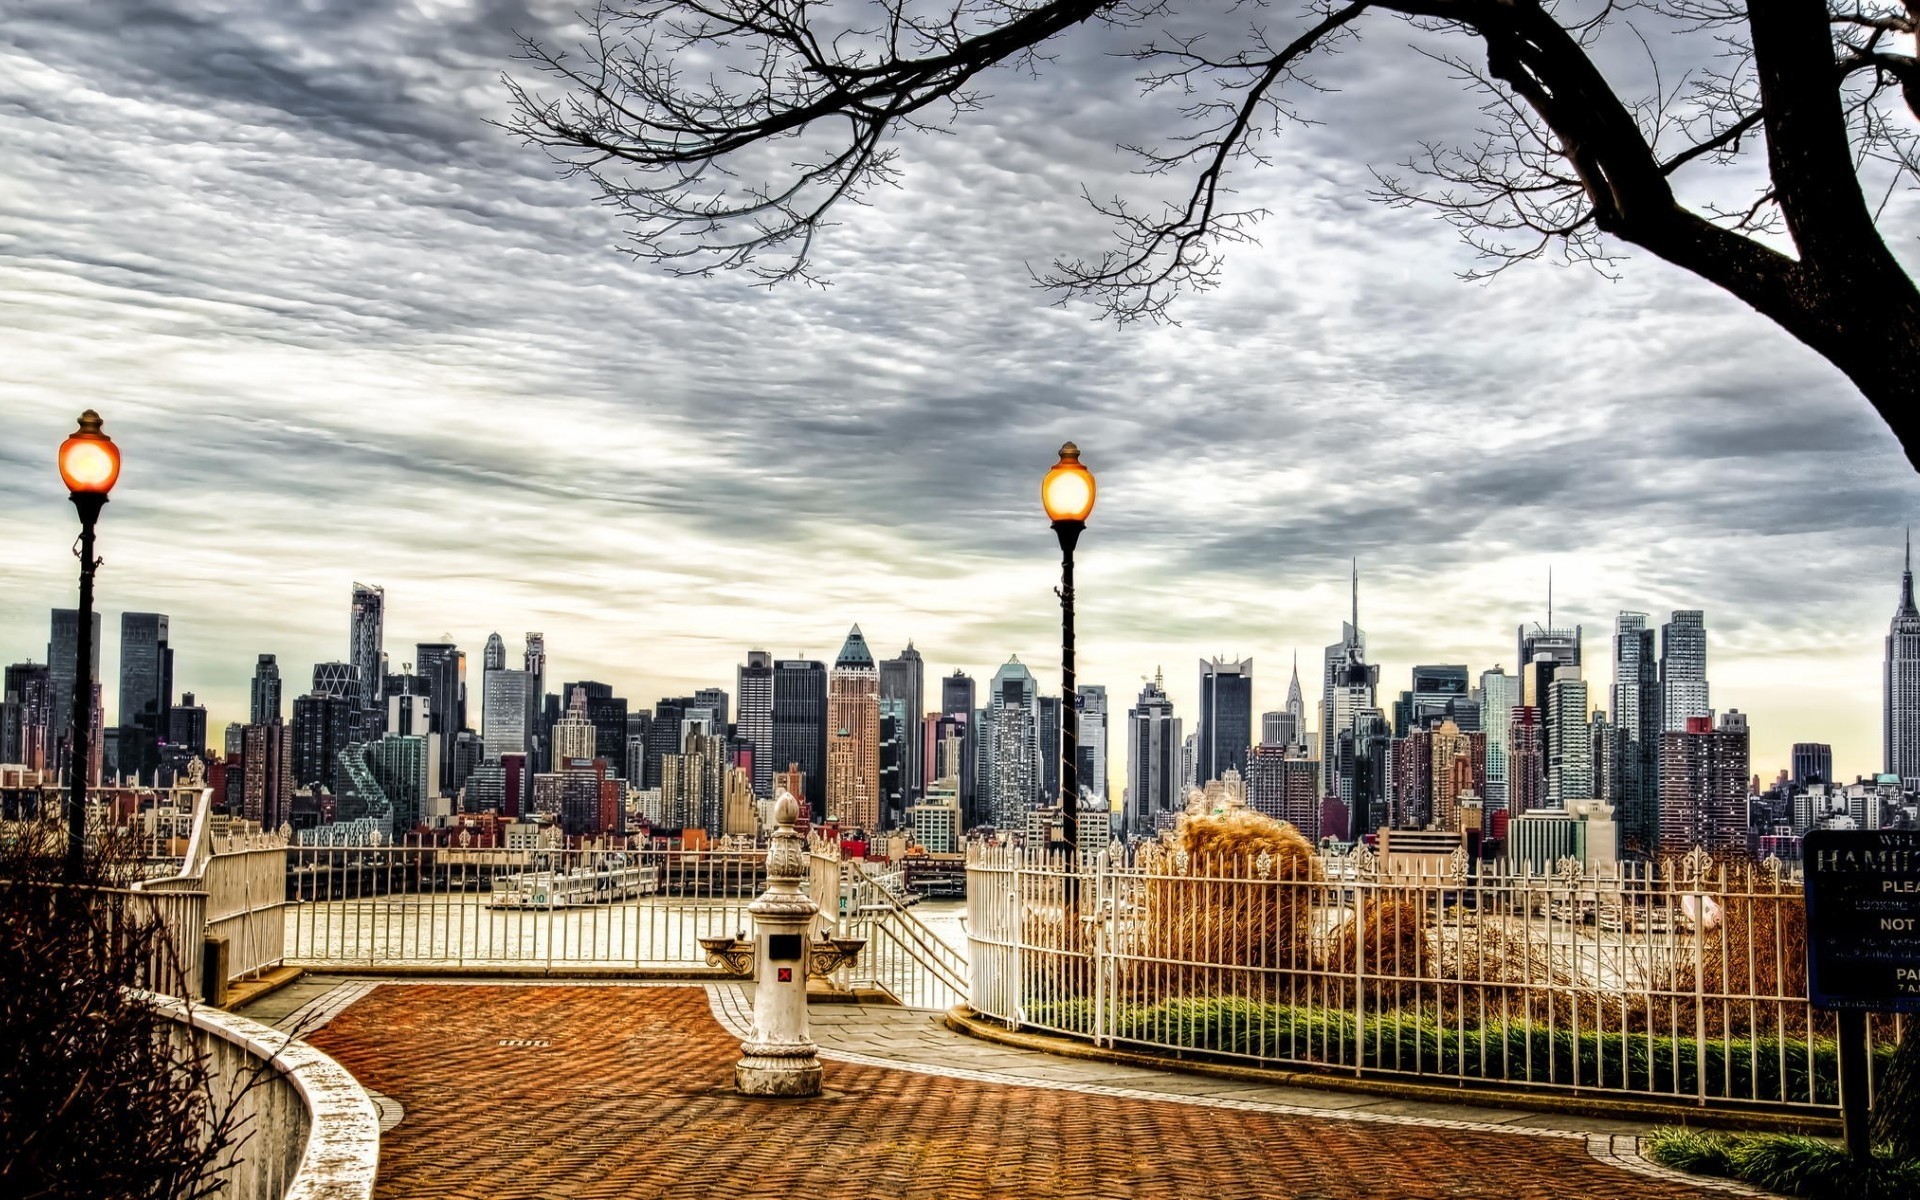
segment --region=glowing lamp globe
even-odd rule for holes
[[[69,436],[61,446],[58,459],[60,474],[71,492],[77,495],[106,495],[113,487],[120,470],[120,453],[113,440],[102,432],[102,419],[90,408],[81,415],[76,432]]]
[[[1081,462],[1077,445],[1069,441],[1061,447],[1059,462],[1044,477],[1041,492],[1043,504],[1050,519],[1055,522],[1084,522],[1094,507],[1096,487],[1093,475]]]

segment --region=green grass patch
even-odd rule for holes
[[[1512,1019],[1464,1026],[1409,1007],[1356,1017],[1350,1010],[1269,1003],[1230,997],[1182,997],[1154,1003],[1115,1006],[1104,1028],[1122,1040],[1281,1062],[1303,1062],[1435,1075],[1555,1084],[1720,1099],[1837,1104],[1837,1049],[1830,1039],[1731,1036],[1697,1042],[1693,1037],[1607,1032]],[[1078,999],[1030,1007],[1029,1022],[1083,1034],[1093,1033],[1094,1001]],[[1881,1048],[1882,1068],[1894,1049]]]
[[[1920,1163],[1896,1160],[1884,1147],[1877,1149],[1870,1163],[1856,1163],[1838,1143],[1800,1135],[1756,1133],[1726,1133],[1675,1128],[1657,1129],[1645,1145],[1648,1159],[1677,1170],[1733,1179],[1790,1196],[1852,1200],[1920,1200]]]

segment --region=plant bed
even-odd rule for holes
[[[1846,1200],[1920,1200],[1920,1162],[1899,1160],[1885,1147],[1878,1147],[1870,1163],[1856,1163],[1838,1143],[1808,1136],[1764,1133],[1729,1133],[1670,1127],[1657,1130],[1644,1144],[1645,1157],[1661,1165],[1694,1174],[1732,1179],[1786,1195],[1811,1198],[1842,1197]]]
[[[1689,1036],[1583,1030],[1513,1019],[1465,1027],[1410,1008],[1368,1014],[1359,1025],[1352,1011],[1315,1006],[1274,1004],[1229,997],[1187,997],[1119,1006],[1104,1029],[1119,1040],[1176,1050],[1192,1050],[1270,1063],[1330,1065],[1504,1082],[1549,1083],[1673,1096],[1822,1105],[1837,1105],[1837,1050],[1832,1040],[1787,1038],[1770,1035],[1713,1037],[1701,1044]],[[1093,1033],[1093,1001],[1073,1000],[1029,1007],[1029,1023],[1083,1036]],[[1892,1046],[1877,1048],[1880,1070],[1892,1059]]]

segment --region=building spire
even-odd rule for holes
[[[1356,637],[1359,631],[1358,612],[1358,587],[1357,556],[1352,561],[1351,603],[1352,623],[1352,628]]]
[[[1904,617],[1920,617],[1920,609],[1916,608],[1911,557],[1911,531],[1909,526],[1907,531],[1901,595],[1899,606],[1896,615],[1896,619]]]

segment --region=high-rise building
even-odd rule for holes
[[[662,823],[669,828],[704,830],[716,837],[723,832],[725,781],[728,767],[724,737],[696,733],[688,736],[683,752],[663,756],[661,790]]]
[[[1272,710],[1261,713],[1261,745],[1283,747],[1290,744],[1294,741],[1297,729],[1291,713],[1284,710]]]
[[[506,668],[506,654],[503,637],[497,632],[493,632],[488,637],[483,653],[483,673]]]
[[[595,730],[593,749],[588,756],[607,760],[609,776],[614,776],[624,769],[626,739],[628,735],[627,700],[613,695],[611,685],[594,681],[584,680],[565,684],[562,693],[570,697],[578,693],[584,696],[586,718]],[[702,701],[698,692],[691,706],[706,709],[715,732],[724,732],[722,721],[725,705],[725,692],[710,688],[704,694],[707,698]]]
[[[1322,787],[1326,795],[1336,797],[1353,813],[1355,780],[1353,775],[1358,763],[1355,723],[1364,711],[1375,708],[1379,667],[1366,663],[1366,638],[1358,623],[1357,560],[1352,573],[1352,619],[1343,624],[1341,642],[1326,647],[1324,661],[1321,727]],[[1340,742],[1344,735],[1352,743],[1343,755]]]
[[[1750,746],[1746,718],[1736,710],[1722,714],[1717,727],[1709,716],[1690,717],[1684,730],[1662,732],[1661,743],[1658,853],[1674,857],[1698,846],[1715,855],[1742,855],[1747,849],[1746,802],[1749,788]]]
[[[1507,675],[1501,666],[1497,665],[1482,673],[1476,697],[1479,703],[1482,728],[1486,735],[1487,755],[1484,799],[1489,813],[1506,808],[1510,798],[1508,784],[1508,742],[1512,709],[1519,704],[1520,682],[1519,677]]]
[[[1156,829],[1179,811],[1182,795],[1180,775],[1183,737],[1181,720],[1175,717],[1172,703],[1165,693],[1160,674],[1145,684],[1129,714],[1129,763],[1124,805],[1124,827],[1128,839],[1152,838]]]
[[[204,706],[197,704],[195,694],[187,691],[179,703],[171,707],[168,714],[166,740],[170,748],[184,759],[205,758],[207,754],[207,712]]]
[[[523,670],[509,670],[501,666],[488,669],[484,675],[482,706],[482,739],[485,759],[496,760],[507,754],[526,754],[528,741],[527,730],[529,675]]]
[[[1248,750],[1252,742],[1252,658],[1229,661],[1215,657],[1199,661],[1199,716],[1196,773],[1200,785],[1223,777],[1229,769],[1245,775]]]
[[[272,654],[259,654],[250,689],[250,724],[261,725],[282,719],[284,711],[282,690],[283,683],[277,663],[277,656]]]
[[[549,723],[544,720],[544,711],[547,657],[543,633],[530,631],[525,634],[523,669],[528,674],[528,714],[526,724],[528,743],[528,764],[537,764],[549,761]]]
[[[1507,753],[1508,812],[1512,818],[1545,806],[1545,757],[1538,709],[1530,705],[1515,705],[1510,713]]]
[[[1906,789],[1920,788],[1920,609],[1916,608],[1909,538],[1900,596],[1886,642],[1883,676],[1883,736],[1885,773],[1899,778]]]
[[[1707,649],[1703,613],[1699,610],[1678,610],[1661,628],[1659,673],[1662,699],[1662,731],[1684,731],[1689,718],[1712,716],[1706,670]]]
[[[1108,699],[1106,687],[1099,685],[1083,685],[1078,688],[1079,698],[1077,735],[1078,753],[1077,769],[1082,808],[1107,812],[1110,808],[1108,781]]]
[[[826,816],[839,820],[844,829],[876,831],[880,828],[879,759],[879,671],[857,624],[849,632],[828,678],[828,768]],[[843,764],[837,771],[834,765],[836,754]]]
[[[789,659],[774,661],[772,731],[773,758],[778,765],[796,764],[807,791],[795,798],[805,800],[815,821],[826,813],[826,767],[828,720],[828,680],[825,665],[815,660]]]
[[[1521,681],[1521,703],[1536,709],[1539,724],[1543,761],[1550,757],[1555,735],[1550,690],[1551,682],[1561,670],[1581,668],[1583,661],[1584,627],[1556,627],[1553,623],[1551,581],[1549,577],[1548,614],[1546,622],[1520,626],[1518,630],[1519,670]],[[1591,731],[1583,728],[1579,736],[1588,737]]]
[[[965,827],[990,823],[992,814],[979,801],[977,775],[979,727],[973,722],[976,709],[975,681],[957,668],[954,673],[941,680],[941,714],[960,719],[963,740],[959,792],[962,820]]]
[[[390,734],[359,749],[367,770],[390,806],[393,832],[398,836],[406,834],[425,822],[428,798],[438,795],[432,777],[435,771],[435,751],[430,736]]]
[[[363,712],[376,712],[383,708],[382,684],[386,670],[384,650],[384,588],[355,582],[352,586],[349,653],[348,660],[354,668],[358,682],[360,706]]]
[[[587,697],[584,689],[576,685],[569,688],[570,699],[566,715],[554,726],[552,771],[557,772],[564,771],[569,760],[590,760],[596,757],[596,731],[587,714]]]
[[[1588,688],[1579,668],[1562,666],[1557,670],[1547,688],[1547,711],[1545,755],[1547,788],[1546,804],[1563,809],[1570,800],[1594,799],[1593,739]]]
[[[327,662],[314,664],[310,694],[343,696],[354,700],[357,709],[360,702],[360,688],[357,670],[350,662]]]
[[[1290,678],[1284,710],[1290,719],[1293,731],[1290,742],[1304,749],[1307,745],[1309,733],[1307,724],[1305,703],[1299,675],[1297,650],[1293,656]],[[1303,753],[1300,757],[1308,757]]]
[[[153,781],[160,764],[160,745],[165,739],[168,709],[172,706],[173,656],[169,644],[168,616],[157,613],[126,612],[122,614],[119,683],[119,774]]]
[[[1311,841],[1317,842],[1321,835],[1321,812],[1319,764],[1301,753],[1298,744],[1283,741],[1266,743],[1251,749],[1245,786],[1247,806],[1257,812],[1290,823]]]
[[[908,803],[905,774],[909,757],[905,740],[908,723],[905,699],[882,695],[879,701],[879,774],[878,779],[880,824],[881,828],[893,828],[903,817]]]
[[[1417,665],[1412,668],[1411,688],[1395,706],[1395,730],[1398,737],[1434,718],[1452,719],[1463,728],[1478,728],[1478,713],[1467,711],[1472,704],[1470,696],[1470,671],[1465,665]]]
[[[1614,677],[1610,699],[1612,715],[1612,762],[1608,782],[1610,791],[1601,797],[1613,804],[1623,843],[1629,852],[1644,853],[1651,849],[1657,836],[1659,782],[1657,758],[1663,719],[1660,682],[1655,652],[1655,634],[1646,613],[1623,611],[1616,618],[1614,649]]]
[[[466,701],[466,656],[450,639],[435,643],[421,643],[416,646],[415,670],[428,680],[428,693],[431,698],[431,729],[439,738],[439,772],[443,787],[451,789],[456,773],[454,759],[458,732],[468,727]]]
[[[358,695],[309,694],[295,699],[292,706],[292,776],[295,787],[325,786],[334,778],[337,755],[355,740]]]
[[[925,711],[924,661],[910,640],[906,649],[896,657],[879,663],[881,700],[894,699],[902,702],[906,716],[901,731],[902,743],[906,753],[902,772],[907,804],[921,796],[923,775],[921,719]]]
[[[382,736],[417,738],[426,755],[426,796],[438,796],[451,789],[441,774],[441,764],[452,756],[443,757],[441,738],[435,729],[432,717],[433,700],[428,693],[387,689],[385,727],[388,732]],[[415,813],[415,824],[420,817]]]
[[[1027,812],[1045,803],[1040,791],[1043,779],[1037,685],[1029,670],[1014,656],[996,672],[987,697],[983,735],[986,751],[987,772],[982,782],[994,826],[1002,830],[1024,829]]]
[[[774,768],[772,740],[773,676],[772,657],[766,650],[748,650],[746,662],[738,668],[736,690],[738,705],[737,736],[751,751],[751,777],[754,795],[771,799]]]
[[[28,662],[7,666],[0,692],[0,732],[0,762],[24,765],[35,771],[47,768],[56,718],[53,706],[50,674],[48,665]]]
[[[1803,788],[1815,783],[1833,784],[1832,769],[1832,750],[1830,745],[1818,743],[1794,743],[1791,748],[1791,779],[1794,787]]]
[[[69,763],[75,698],[76,662],[79,627],[78,609],[53,609],[47,657],[52,709],[47,764],[64,771]],[[101,614],[97,611],[92,614],[90,635],[89,680],[98,682],[102,639]]]
[[[290,820],[293,789],[293,731],[276,717],[266,723],[248,725],[243,731],[243,816],[269,830],[276,829]]]
[[[1041,807],[1057,805],[1060,801],[1061,785],[1061,758],[1063,751],[1061,698],[1052,696],[1037,696],[1036,701],[1036,723],[1039,766],[1035,803]]]
[[[692,697],[694,706],[708,711],[714,734],[726,736],[730,725],[730,696],[723,688],[709,687],[696,690]]]

